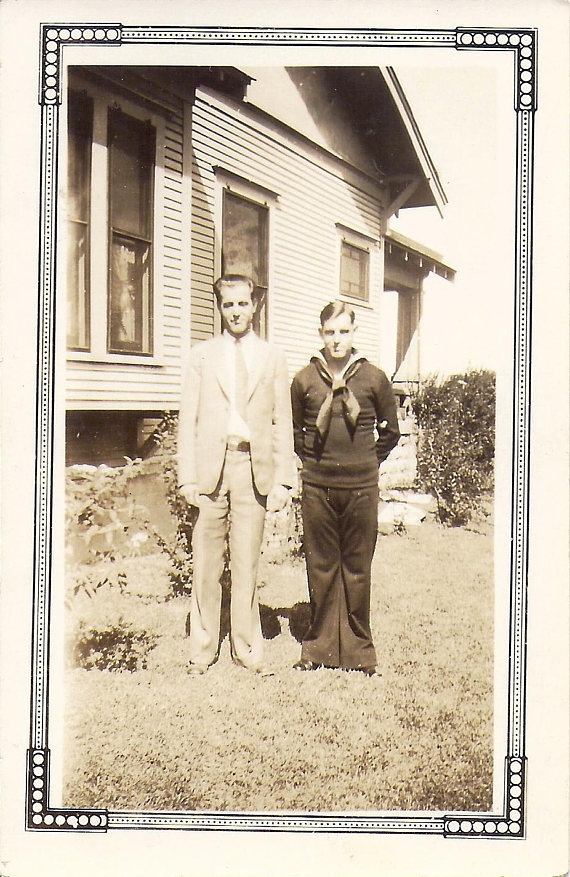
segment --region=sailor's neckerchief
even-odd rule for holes
[[[320,408],[316,420],[316,430],[323,441],[329,429],[332,413],[333,396],[341,396],[345,416],[354,430],[360,411],[360,406],[354,394],[347,384],[348,380],[356,374],[362,362],[366,361],[365,357],[359,354],[356,350],[352,349],[351,356],[341,373],[337,376],[333,375],[325,359],[323,349],[310,359],[321,377],[330,389]]]

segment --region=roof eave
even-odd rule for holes
[[[453,282],[457,273],[455,269],[442,260],[442,256],[426,246],[396,231],[389,229],[385,236],[387,243],[401,251],[412,256],[419,261],[420,267],[423,267],[427,273],[434,273],[448,281]]]
[[[431,198],[431,205],[426,204],[422,206],[436,206],[441,216],[448,199],[440,180],[437,170],[424,141],[419,127],[399,81],[392,67],[379,67],[381,74],[399,111],[417,159],[422,179],[422,188],[426,188]],[[410,202],[407,206],[415,206]]]

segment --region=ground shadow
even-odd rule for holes
[[[298,602],[290,607],[273,607],[263,604],[259,606],[263,639],[270,640],[274,639],[283,632],[283,620],[287,621],[290,633],[297,642],[302,642],[310,623],[310,604],[306,602]],[[220,621],[219,649],[230,630],[230,586],[222,582],[222,601]],[[186,615],[185,629],[186,637],[190,632],[190,613]]]

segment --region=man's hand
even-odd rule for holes
[[[196,508],[199,504],[199,492],[196,484],[186,484],[179,488],[180,492],[185,499],[189,505],[196,506]]]
[[[290,492],[288,488],[282,485],[275,485],[270,492],[267,498],[266,510],[270,512],[278,512],[285,508],[290,500]]]

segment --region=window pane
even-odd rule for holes
[[[361,300],[368,301],[368,269],[369,255],[368,251],[362,249],[351,245],[343,241],[341,247],[341,267],[340,294]]]
[[[67,304],[67,347],[75,349],[88,349],[89,344],[88,306],[89,302],[88,285],[88,230],[86,226],[80,223],[68,222],[68,258],[67,265],[68,269],[67,282],[68,293]]]
[[[150,246],[143,242],[137,242],[114,234],[111,249],[111,273],[109,319],[109,351],[128,351],[138,353],[150,353],[152,333],[151,316],[150,267]]]
[[[70,91],[68,103],[68,225],[67,266],[67,345],[73,349],[88,349],[90,344],[89,333],[89,268],[91,157],[93,106],[91,99],[81,93]]]
[[[256,311],[253,322],[254,331],[263,338],[267,333],[267,300],[268,270],[268,208],[225,190],[223,201],[222,242],[222,273],[242,274],[251,277],[255,285],[265,293]]]
[[[152,197],[154,141],[154,130],[151,126],[116,110],[110,112],[109,118],[110,156],[111,218],[113,228],[144,238],[150,238],[152,207]]]
[[[152,238],[155,132],[153,127],[117,110],[110,110],[109,115],[109,152],[110,274],[108,320],[108,348],[110,352],[152,353],[153,342],[152,329],[152,286],[151,282]]]
[[[222,256],[222,273],[244,274],[251,277],[255,284],[263,288],[267,287],[267,221],[268,209],[226,191],[224,197]]]

